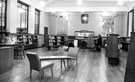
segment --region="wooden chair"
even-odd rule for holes
[[[78,64],[77,65],[78,56],[79,48],[77,47],[70,47],[68,51],[68,54],[67,55],[71,63],[71,60],[75,60],[76,62],[76,67]],[[69,60],[68,63],[69,65]]]
[[[19,58],[23,59],[23,56],[25,59],[24,46],[26,46],[22,43],[17,43],[19,44],[15,44],[14,49],[15,47],[15,58]]]
[[[26,52],[26,54],[28,58],[30,65],[30,77],[31,79],[32,70],[35,70],[39,72],[40,79],[43,75],[44,73],[45,68],[46,69],[49,68],[51,69],[52,76],[53,78],[53,69],[52,71],[54,63],[43,61],[41,62],[38,55],[36,53],[30,52]]]

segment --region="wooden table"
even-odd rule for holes
[[[66,68],[65,61],[67,58],[67,60],[72,58],[69,56],[39,56],[39,58],[41,61],[44,60],[60,60],[61,64],[61,70],[62,68],[62,61],[64,64],[65,70]],[[67,67],[69,65],[68,63]]]

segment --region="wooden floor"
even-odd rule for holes
[[[50,69],[45,70],[45,73],[43,79],[39,80],[38,74],[39,74],[38,72],[34,71],[33,70],[32,79],[29,78],[29,63],[27,57],[25,59],[21,60],[16,60],[14,61],[14,65],[12,69],[5,73],[1,74],[0,75],[0,82],[124,82],[124,76],[126,64],[127,56],[127,52],[124,52],[124,51],[119,54],[121,54],[120,61],[120,65],[116,66],[109,65],[106,57],[105,56],[105,51],[103,48],[101,52],[92,51],[87,49],[84,50],[80,48],[79,53],[78,65],[77,68],[75,64],[70,68],[66,70],[65,71],[64,66],[62,70],[60,68],[60,61],[56,60],[50,60],[48,61],[54,62],[53,73],[54,71],[54,77],[51,77],[51,74]],[[53,51],[47,51],[47,50],[43,48],[39,48],[37,49],[27,50],[30,51],[39,53],[39,55],[51,55],[55,52]]]

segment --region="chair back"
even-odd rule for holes
[[[78,57],[78,53],[79,49],[78,47],[70,47],[68,51],[68,52],[67,56],[76,57]]]
[[[30,65],[30,69],[33,69],[39,71],[41,67],[40,59],[39,58],[37,54],[32,52],[26,52],[26,54],[28,58]]]

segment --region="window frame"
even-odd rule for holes
[[[7,31],[7,0],[1,0],[2,4],[1,2],[1,16],[2,16],[3,16],[3,10],[2,12],[3,8],[4,7],[5,7],[4,10],[4,27],[3,25],[2,27],[3,23],[2,25],[3,19],[3,17],[0,17],[2,18],[0,20],[1,20],[0,24],[1,22],[0,28],[0,32]],[[5,6],[2,5],[5,4]]]
[[[35,9],[35,24],[34,24],[34,34],[39,34],[40,33],[40,10],[37,9]],[[36,29],[36,26],[37,26],[37,29]],[[36,23],[38,23],[37,25]],[[38,17],[38,18],[37,18]],[[37,19],[36,19],[37,18]],[[38,22],[37,22],[38,21]]]
[[[23,9],[22,6],[25,6],[25,9],[24,9],[26,13],[27,16],[25,16],[25,22],[27,25],[26,26],[27,32],[26,32],[28,35],[28,30],[29,26],[28,28],[29,24],[29,5],[19,0],[18,0],[17,5],[17,9],[20,8],[19,6],[18,8],[18,4],[22,5],[21,6],[21,9]],[[17,25],[17,28],[24,28],[21,26],[22,19],[18,20],[20,21],[20,23],[19,27]],[[22,18],[22,14],[21,17]]]
[[[127,35],[129,38],[131,34],[129,33],[129,29],[131,29],[131,33],[132,31],[133,33],[135,29],[134,28],[134,9],[133,9],[128,12],[127,23]],[[129,26],[130,23],[129,22],[130,18],[129,20],[130,17],[129,16],[130,12],[132,15],[132,20],[130,21],[131,23],[131,28]]]

